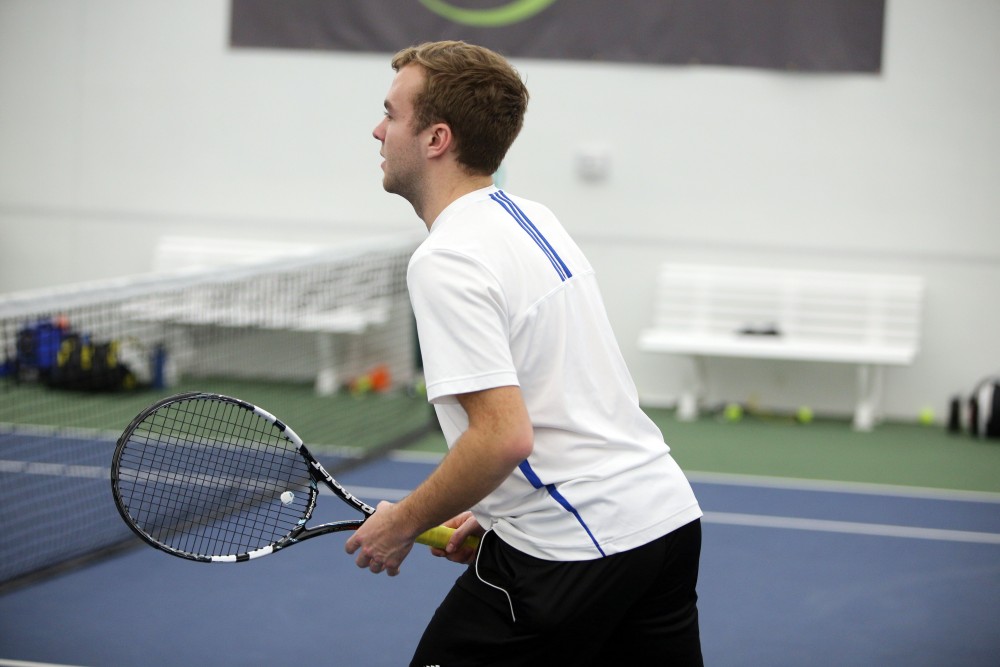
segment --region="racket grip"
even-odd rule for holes
[[[422,544],[442,549],[446,547],[455,529],[443,526],[438,526],[423,533],[416,538],[416,542]],[[474,536],[469,536],[463,544],[464,547],[475,548],[479,546],[479,538]]]

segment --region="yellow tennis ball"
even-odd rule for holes
[[[935,413],[933,409],[929,407],[925,407],[920,410],[918,417],[919,423],[923,425],[932,425],[935,420]]]
[[[370,392],[373,388],[372,378],[368,375],[362,375],[355,379],[351,384],[350,390],[353,395],[361,395]]]
[[[743,416],[743,409],[741,405],[737,403],[728,403],[724,410],[724,417],[727,421],[736,422],[741,420]]]
[[[798,410],[796,415],[797,420],[801,423],[809,423],[813,420],[814,416],[813,412],[811,408],[807,406],[801,406]]]

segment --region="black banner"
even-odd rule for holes
[[[426,41],[458,39],[487,46],[510,57],[643,63],[720,65],[821,72],[879,72],[881,68],[885,0],[232,0],[231,43],[233,47],[337,50],[392,53],[404,47]]]

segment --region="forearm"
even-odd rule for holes
[[[439,524],[472,507],[500,485],[530,453],[533,443],[531,424],[517,387],[504,387],[461,397],[460,401],[470,417],[469,426],[432,474],[398,505],[401,530],[412,536]]]
[[[409,536],[414,537],[429,528],[438,525],[472,507],[500,485],[517,465],[500,462],[480,454],[480,446],[470,434],[466,434],[454,446],[431,475],[407,497],[398,503],[400,519],[405,522],[404,529]]]

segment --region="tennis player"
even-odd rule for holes
[[[434,405],[450,450],[432,474],[403,501],[383,504],[345,544],[359,567],[395,576],[419,533],[442,522],[458,529],[447,549],[434,554],[469,565],[434,614],[416,650],[411,665],[519,665],[702,664],[696,590],[701,541],[699,504],[657,427],[639,408],[637,393],[610,326],[592,266],[549,209],[496,188],[491,179],[522,126],[529,95],[519,75],[505,59],[490,50],[460,42],[436,42],[405,49],[392,59],[395,75],[385,100],[385,116],[373,132],[381,147],[384,189],[408,200],[430,233],[408,263],[408,285],[417,323],[429,401]],[[482,536],[478,550],[460,546],[468,535]]]

